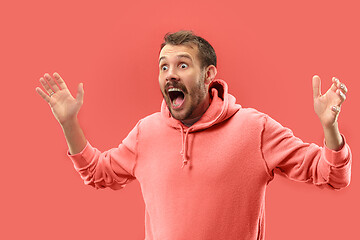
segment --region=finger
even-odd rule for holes
[[[77,102],[78,102],[82,103],[83,101],[84,91],[83,87],[83,83],[81,83],[78,85],[78,89],[76,98]]]
[[[340,106],[332,106],[331,109],[332,111],[338,114],[339,113],[341,109]]]
[[[320,96],[321,96],[321,81],[319,76],[315,75],[314,75],[312,79],[313,93],[313,95],[314,99]]]
[[[336,92],[339,96],[341,100],[341,103],[345,101],[346,100],[346,96],[339,88]]]
[[[46,94],[45,94],[41,88],[38,87],[37,86],[36,91],[48,104],[50,101],[50,97]]]
[[[57,85],[54,79],[47,73],[44,76],[45,78],[48,82],[52,90],[55,92],[59,91],[60,89]]]
[[[61,89],[67,89],[67,87],[65,83],[65,82],[57,72],[56,71],[53,75],[53,76]]]
[[[336,89],[334,91],[338,93],[339,94],[341,94],[337,92],[337,90],[338,88],[340,92],[341,91],[346,97],[346,95],[348,91],[348,90],[345,84],[341,82],[340,81],[340,80],[335,77],[333,77],[333,81],[336,87]]]
[[[49,94],[55,93],[54,92],[51,88],[48,82],[42,77],[41,76],[40,80],[39,80],[42,85],[47,92]]]
[[[333,85],[332,83],[331,90],[335,92],[336,92],[336,91],[340,86],[340,82],[338,78],[334,77],[332,79]]]
[[[348,90],[345,84],[343,83],[341,83],[340,86],[341,91],[345,94],[343,95],[346,95],[348,91]]]

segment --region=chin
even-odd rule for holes
[[[170,112],[173,118],[179,120],[184,120],[186,119],[186,115],[181,113],[175,112],[171,110],[170,111]]]
[[[170,108],[169,109],[171,114],[173,118],[182,121],[180,120],[185,120],[189,119],[189,118],[191,114],[191,112],[187,111],[184,109],[183,109],[179,111],[174,110]]]

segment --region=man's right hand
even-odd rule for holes
[[[83,85],[81,82],[78,86],[78,91],[76,97],[76,99],[72,96],[65,83],[58,73],[53,73],[53,78],[47,73],[42,77],[40,78],[40,82],[46,91],[47,95],[41,88],[37,87],[36,90],[43,99],[49,104],[54,115],[58,122],[62,125],[66,124],[68,122],[75,120],[80,109],[83,103],[83,99],[84,93]],[[56,81],[58,84],[57,86]]]
[[[54,73],[53,78],[47,73],[42,77],[40,78],[40,82],[46,91],[47,95],[41,88],[37,87],[36,90],[39,94],[50,106],[53,113],[55,117],[62,127],[69,149],[69,154],[76,154],[82,151],[86,145],[87,141],[78,121],[77,115],[82,105],[84,92],[82,83],[79,84],[76,99],[72,96],[65,83],[58,73]],[[58,84],[57,86],[56,81]]]

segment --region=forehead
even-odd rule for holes
[[[192,61],[196,62],[197,60],[197,56],[198,50],[197,46],[193,45],[174,45],[166,44],[162,49],[159,55],[159,61],[164,60],[162,59],[167,59],[175,57],[184,56],[188,56],[190,57]]]

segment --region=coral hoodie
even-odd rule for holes
[[[200,120],[190,127],[187,127],[172,117],[165,103],[162,103],[161,112],[153,114],[139,121],[134,128],[118,147],[102,152],[91,146],[89,141],[81,153],[73,155],[68,154],[85,183],[96,188],[109,187],[113,189],[121,189],[128,183],[135,179],[139,181],[145,204],[145,240],[200,240],[215,239],[238,240],[244,239],[249,240],[264,239],[264,208],[266,187],[273,178],[275,169],[279,169],[281,173],[293,180],[321,185],[327,184],[336,189],[344,188],[350,183],[351,152],[347,143],[340,151],[333,151],[327,148],[303,142],[292,134],[291,130],[282,126],[267,115],[250,108],[243,108],[235,102],[235,98],[229,94],[226,83],[220,79],[211,84],[210,92],[212,97],[210,106]]]

